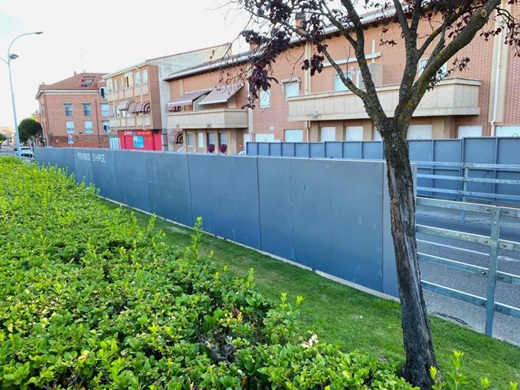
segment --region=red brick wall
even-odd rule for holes
[[[49,146],[62,147],[69,146],[79,146],[77,141],[72,145],[67,144],[67,138],[66,121],[73,121],[75,130],[73,136],[77,139],[82,138],[83,147],[108,147],[108,135],[103,131],[102,120],[107,120],[110,118],[101,116],[101,102],[106,102],[100,96],[97,90],[91,91],[81,91],[81,93],[75,93],[72,91],[60,93],[48,92],[44,92],[39,100],[40,105],[43,109],[42,118],[42,122],[43,132]],[[86,118],[83,113],[83,103],[91,103],[92,116]],[[65,116],[64,103],[71,103],[73,106],[73,116],[69,117]],[[92,121],[93,134],[85,134],[85,121]]]

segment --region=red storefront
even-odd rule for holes
[[[120,141],[120,145],[121,149],[140,150],[155,150],[162,151],[161,133],[157,131],[151,130],[126,130],[118,132]]]

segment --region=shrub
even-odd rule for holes
[[[345,353],[330,345],[319,342],[316,334],[300,335],[296,330],[300,297],[293,308],[284,294],[278,303],[268,300],[255,289],[252,270],[247,278],[238,278],[200,254],[201,220],[197,219],[190,247],[178,248],[166,244],[161,233],[154,233],[154,217],[146,228],[140,227],[132,214],[122,208],[109,208],[100,203],[96,189],[84,184],[76,185],[74,177],[57,168],[23,164],[13,159],[0,159],[3,174],[0,178],[0,233],[3,242],[0,257],[0,296],[4,297],[0,310],[0,383],[2,388],[183,389],[266,389],[412,389],[410,385],[395,375],[393,368],[371,357],[355,353]]]

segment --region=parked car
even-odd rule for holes
[[[34,153],[31,147],[29,146],[21,146],[20,151],[20,156],[23,157],[28,158],[32,158],[34,157]],[[14,151],[17,152],[17,148],[15,146]]]

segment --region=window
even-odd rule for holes
[[[482,126],[459,126],[458,129],[458,138],[471,137],[478,137],[482,136]],[[497,136],[499,136],[499,128],[497,128]]]
[[[141,149],[144,148],[144,137],[142,136],[133,136],[133,147],[137,149]]]
[[[106,87],[102,87],[99,89],[99,93],[102,99],[105,99],[106,97],[107,92],[107,88]]]
[[[518,137],[520,133],[520,126],[498,126],[496,129],[496,136],[499,137]],[[481,133],[481,128],[480,130],[480,135]]]
[[[274,134],[268,133],[257,133],[255,136],[255,141],[258,142],[273,142],[275,141],[275,137]]]
[[[198,146],[199,148],[203,148],[204,146],[204,133],[200,132],[196,135],[198,135]]]
[[[224,153],[224,155],[227,151],[228,135],[227,133],[219,133],[218,135],[219,143],[219,147],[218,149],[220,153]]]
[[[222,145],[226,145],[227,147],[228,141],[227,133],[219,133],[219,146]]]
[[[142,71],[142,84],[147,84],[148,82],[148,74],[147,69],[146,69]]]
[[[303,142],[303,130],[297,129],[287,129],[289,130],[285,130],[285,142]]]
[[[74,122],[72,121],[67,121],[66,124],[66,128],[67,134],[74,134],[75,130],[74,126]]]
[[[81,87],[89,87],[93,83],[94,79],[89,77],[88,77],[81,79]]]
[[[73,104],[71,103],[66,103],[64,104],[65,116],[70,117],[74,116],[73,115]]]
[[[123,90],[123,79],[121,78],[119,79],[118,80],[118,89],[119,91]]]
[[[113,90],[113,84],[111,79],[109,79],[108,81],[107,79],[107,84],[108,92],[112,92]]]
[[[92,115],[91,104],[89,103],[84,103],[82,104],[83,110],[83,115],[87,117],[93,116]]]
[[[194,145],[194,133],[188,132],[187,135],[187,146],[189,147],[193,147]]]
[[[418,75],[420,76],[423,72],[428,62],[429,58],[422,58],[424,59],[420,59],[418,65]],[[437,73],[438,76],[442,76],[440,78],[444,77],[444,76],[447,72],[447,65],[445,62]]]
[[[410,125],[408,129],[407,138],[409,140],[431,139],[432,137],[432,125]]]
[[[299,91],[300,83],[298,82],[291,82],[287,83],[284,83],[285,95],[285,97],[286,99],[290,97],[299,95]]]
[[[345,129],[345,140],[348,141],[363,141],[363,135],[364,131],[363,126],[346,126]]]
[[[109,104],[107,103],[101,103],[101,115],[104,116],[109,116],[110,112]]]
[[[92,134],[93,132],[93,128],[92,121],[86,121],[84,122],[85,130],[85,134]]]
[[[132,73],[133,72],[129,72],[125,74],[124,79],[124,84],[125,88],[129,88],[133,86]]]
[[[208,133],[207,136],[207,142],[208,146],[211,145],[215,145],[216,143],[216,137],[214,133]]]
[[[271,95],[270,90],[265,91],[260,89],[259,102],[260,107],[270,107],[271,103]]]
[[[139,71],[138,73],[137,71],[134,75],[135,86],[140,86],[141,82],[141,79]]]
[[[107,120],[103,120],[102,122],[103,130],[105,133],[109,133],[110,131],[110,122]]]
[[[334,91],[344,91],[348,90],[348,89],[341,79],[339,75],[337,74],[338,73],[334,74]],[[354,71],[352,70],[348,70],[350,71],[344,72],[344,76],[348,78],[353,81]]]
[[[335,141],[336,137],[336,128],[334,127],[321,127],[320,130],[320,142]]]

